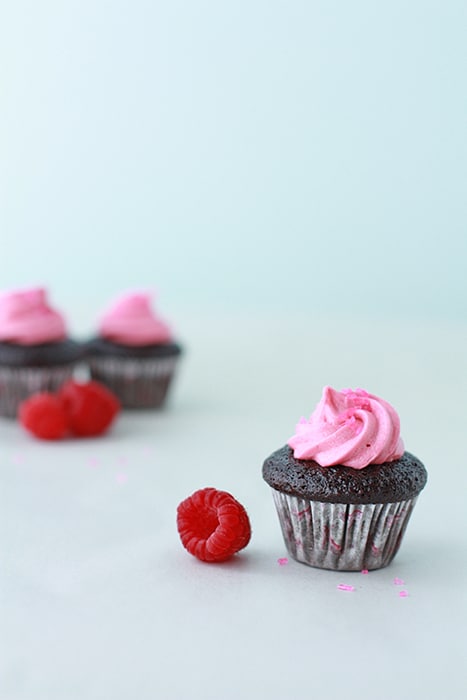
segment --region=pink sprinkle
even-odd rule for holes
[[[277,561],[280,566],[284,566],[288,564],[288,558],[286,557],[281,557],[283,558],[278,558]]]
[[[94,457],[90,457],[88,461],[90,467],[96,467],[98,464],[98,460]]]
[[[399,597],[408,597],[408,592],[405,590],[401,590],[399,593]]]
[[[401,579],[397,577],[395,577],[393,581],[394,585],[404,585],[404,581]]]
[[[122,474],[118,474],[116,478],[117,482],[117,483],[122,484],[126,482],[128,478],[129,477],[125,474],[121,473]]]
[[[342,550],[342,546],[337,543],[331,536],[330,538],[331,546],[335,551],[339,552]]]
[[[354,519],[361,518],[361,517],[363,513],[360,509],[356,509],[353,511],[348,516],[344,513],[340,513],[339,518],[344,522],[348,520],[348,523],[351,524]]]
[[[294,515],[298,516],[300,519],[305,513],[310,512],[311,512],[311,506],[309,506],[304,509],[300,511],[294,511]]]
[[[369,395],[366,391],[359,389],[353,391],[350,389],[341,391],[346,396],[347,404],[354,408],[359,409],[365,410],[371,412],[371,405],[369,399]]]
[[[360,572],[364,575],[366,575],[370,572],[366,569],[364,569]]]
[[[396,521],[400,519],[401,519],[402,515],[400,514],[397,515],[388,517],[388,526],[390,526]]]
[[[367,391],[361,388],[356,388],[354,392],[362,396],[369,397],[370,395]]]
[[[355,509],[349,516],[349,522],[352,522],[352,520],[358,518],[358,519],[361,518],[361,517],[363,513],[364,512],[359,509]]]
[[[354,586],[346,584],[341,583],[336,587],[340,590],[345,591],[353,591],[355,590]]]
[[[344,422],[348,421],[349,423],[354,422],[356,421],[353,410],[351,409],[346,409],[346,410],[340,413],[338,417],[338,418],[340,422]]]

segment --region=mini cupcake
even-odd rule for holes
[[[0,415],[15,418],[20,402],[32,394],[42,391],[54,391],[60,387],[63,382],[71,378],[75,367],[82,357],[83,353],[80,344],[68,338],[65,323],[61,314],[48,305],[45,288],[35,288],[5,292],[0,295]]]
[[[87,344],[88,361],[92,378],[106,385],[119,399],[123,408],[159,408],[165,402],[181,351],[180,345],[173,341],[171,332],[167,324],[158,318],[151,307],[149,294],[144,293],[127,293],[111,305],[101,318],[97,337]]]
[[[399,417],[393,407],[385,401],[361,389],[336,391],[325,386],[321,400],[308,421],[301,419],[292,438],[263,463],[263,478],[271,487],[285,543],[290,555],[299,561],[318,568],[353,571],[378,569],[388,565],[397,552],[419,493],[426,484],[427,474],[423,464],[411,454],[405,451],[400,435]]]

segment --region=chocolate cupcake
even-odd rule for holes
[[[30,395],[43,391],[55,391],[67,380],[72,377],[75,367],[83,357],[83,349],[81,345],[67,337],[66,327],[62,315],[47,304],[46,292],[42,287],[6,292],[0,295],[0,415],[12,418],[16,417],[19,404]]]
[[[405,451],[399,432],[399,418],[394,409],[385,401],[360,389],[337,392],[330,387],[325,387],[321,401],[308,421],[302,419],[297,426],[296,433],[285,446],[276,451],[263,464],[263,478],[271,487],[285,542],[290,555],[299,561],[315,567],[338,570],[371,570],[387,566],[397,552],[418,495],[426,484],[427,476],[424,466],[416,457]]]
[[[159,408],[165,403],[182,350],[180,345],[172,339],[172,334],[167,324],[155,315],[150,303],[150,296],[145,293],[128,293],[116,301],[102,316],[97,337],[86,344],[87,358],[92,378],[106,385],[119,399],[123,408],[147,409],[152,408]]]

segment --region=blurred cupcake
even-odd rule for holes
[[[0,416],[16,417],[19,404],[30,395],[42,391],[56,391],[64,381],[71,378],[76,365],[81,359],[83,354],[82,345],[68,338],[64,320],[61,314],[49,306],[45,289],[38,287],[28,289],[14,290],[0,294]]]
[[[424,488],[427,478],[425,467],[416,457],[405,451],[399,432],[399,418],[393,407],[385,401],[361,389],[337,391],[325,386],[321,400],[308,421],[303,419],[298,423],[295,434],[286,445],[275,452],[263,464],[263,478],[271,487],[286,546],[290,554],[299,561],[320,568],[339,570],[371,570],[387,566],[397,552],[419,493]]]
[[[138,292],[126,294],[113,303],[101,318],[98,330],[98,336],[87,344],[88,361],[92,378],[105,384],[119,399],[123,408],[158,408],[164,404],[171,384],[181,351],[180,345],[173,341],[169,326],[157,316],[151,307],[149,293]]]

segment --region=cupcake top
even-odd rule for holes
[[[400,436],[400,423],[398,415],[393,407],[382,399],[361,389],[345,389],[339,392],[327,385],[323,390],[322,398],[308,420],[302,418],[296,427],[296,433],[289,439],[288,444],[293,450],[294,458],[302,460],[312,460],[323,467],[339,465],[360,469],[366,468],[371,464],[380,464],[393,461],[401,457],[404,452],[404,446]]]
[[[49,306],[45,289],[41,287],[35,287],[27,289],[5,292],[0,295],[0,342],[28,346],[63,341],[67,336],[65,323],[62,315],[57,311]]]
[[[156,315],[151,306],[151,299],[149,293],[139,292],[129,292],[118,299],[105,311],[101,318],[98,330],[101,338],[118,344],[137,347],[169,343],[172,337],[168,325]]]
[[[268,457],[263,464],[263,478],[273,489],[301,498],[322,502],[351,504],[392,503],[406,500],[414,497],[425,487],[427,474],[422,462],[405,450],[399,434],[400,424],[398,415],[392,406],[385,401],[361,389],[337,391],[328,386],[323,389],[322,397],[309,420],[301,419],[288,443]]]

